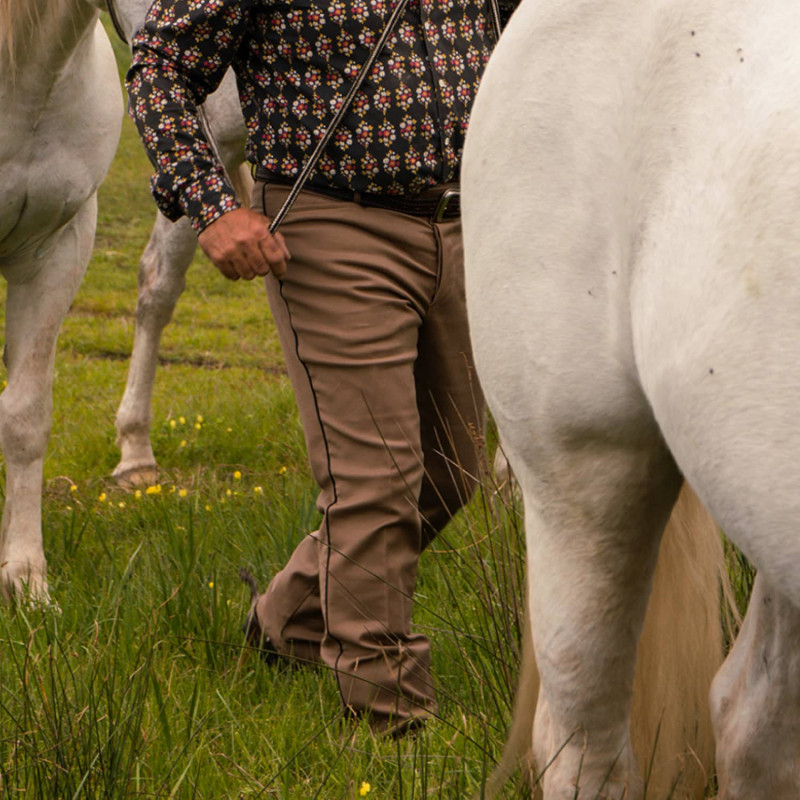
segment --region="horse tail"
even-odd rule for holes
[[[687,483],[681,491],[664,532],[638,652],[632,711],[632,740],[639,764],[647,783],[647,797],[657,800],[700,800],[713,773],[714,742],[709,709],[709,686],[723,659],[723,620],[737,620],[719,528]],[[486,784],[482,798],[493,799],[522,760],[529,774],[535,774],[531,755],[533,722],[540,687],[529,623],[523,626],[522,658],[512,723],[500,761]]]
[[[230,179],[239,201],[246,207],[250,206],[253,181],[248,164],[245,162],[238,166],[236,170],[230,174]]]
[[[686,800],[704,797],[704,790],[713,773],[714,744],[709,705],[710,682],[723,661],[723,619],[734,614],[721,535],[715,522],[688,484],[684,484],[664,532],[643,630],[639,643],[632,712],[632,736],[634,748],[647,785],[647,797]]]

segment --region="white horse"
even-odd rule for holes
[[[4,358],[8,383],[0,398],[0,442],[6,465],[6,486],[0,538],[0,585],[3,596],[25,589],[32,598],[47,599],[46,564],[42,545],[41,508],[43,462],[52,419],[52,381],[57,334],[89,262],[96,226],[96,191],[114,157],[122,120],[122,97],[113,52],[99,20],[99,10],[90,0],[0,0],[0,270],[7,282],[6,321]]]
[[[185,217],[174,223],[156,211],[156,219],[147,245],[139,261],[138,296],[134,341],[125,391],[116,415],[117,443],[120,449],[120,460],[112,475],[122,485],[144,485],[156,483],[157,465],[150,438],[152,419],[152,395],[158,359],[158,349],[163,330],[170,320],[177,302],[185,287],[185,277],[197,247],[196,235]],[[242,202],[249,204],[252,180],[246,166],[244,150],[246,131],[233,75],[229,70],[217,91],[208,97],[201,110],[205,130],[223,163]],[[109,0],[125,39],[130,42],[134,32],[143,24],[150,0]]]
[[[761,3],[723,0],[525,0],[512,19],[488,67],[474,110],[463,171],[468,297],[477,367],[522,490],[525,504],[533,640],[542,683],[532,736],[546,800],[643,797],[642,771],[631,750],[630,712],[636,647],[664,523],[685,476],[719,524],[760,570],[743,627],[711,690],[720,800],[796,800],[800,795],[800,423],[800,47],[800,5],[794,0]]]

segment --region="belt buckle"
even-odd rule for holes
[[[433,215],[433,221],[437,223],[442,221],[451,200],[458,197],[460,193],[458,189],[447,188],[442,192]]]

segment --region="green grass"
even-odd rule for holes
[[[325,670],[272,668],[244,648],[241,626],[250,599],[236,572],[247,565],[263,584],[282,566],[298,540],[316,525],[315,491],[306,463],[303,438],[261,282],[227,283],[203,256],[196,257],[174,318],[164,333],[153,404],[153,444],[161,466],[160,491],[134,493],[121,490],[108,478],[118,459],[113,419],[123,391],[133,335],[138,261],[156,212],[148,191],[150,168],[131,123],[126,118],[117,157],[100,193],[98,230],[93,260],[60,335],[55,380],[53,429],[45,467],[43,518],[51,591],[61,611],[0,607],[0,798],[356,798],[364,780],[372,786],[368,798],[464,798],[477,789],[499,753],[508,723],[516,669],[522,546],[516,514],[477,502],[422,559],[414,623],[434,639],[434,670],[443,717],[417,736],[399,742],[383,741],[343,720],[334,680]],[[122,71],[127,52],[115,41]]]

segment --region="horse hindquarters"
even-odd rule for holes
[[[462,173],[468,305],[478,374],[524,494],[528,547],[531,620],[541,684],[533,743],[546,799],[641,798],[647,765],[638,766],[631,737],[634,667],[661,536],[683,482],[639,384],[631,334],[629,295],[631,186],[624,162],[630,129],[613,124],[617,113],[626,114],[624,88],[635,81],[634,70],[621,69],[591,26],[613,29],[614,52],[639,51],[637,19],[619,28],[618,2],[593,6],[593,14],[574,19],[574,4],[522,3],[490,62],[473,111]],[[654,675],[641,674],[648,719],[658,721],[661,710],[681,721],[665,726],[662,777],[673,770],[691,746],[709,667],[685,676],[693,703],[664,709],[671,671],[660,672],[659,657],[648,659],[643,645],[641,658],[659,666]],[[711,598],[701,598],[703,619],[713,618],[718,607],[715,575]],[[674,657],[673,642],[655,637],[655,644]],[[687,729],[691,736],[673,752],[665,751]],[[531,48],[537,26],[548,30]],[[674,580],[685,581],[691,572],[684,568]],[[720,657],[712,640],[708,660]],[[661,695],[652,687],[663,679]]]
[[[577,222],[566,212],[545,234],[566,250],[551,257],[558,270],[536,270],[516,252],[519,240],[508,227],[519,223],[515,215],[497,216],[498,201],[482,181],[480,238],[467,236],[468,301],[477,368],[525,500],[531,623],[541,686],[534,730],[534,756],[542,770],[545,800],[606,798],[639,800],[644,785],[631,742],[630,720],[636,652],[662,533],[682,480],[662,441],[646,401],[630,378],[620,326],[609,332],[605,323],[614,310],[614,273],[618,266],[612,263],[584,273],[572,250]],[[523,218],[534,215],[532,194],[517,196],[516,212]],[[555,224],[563,226],[562,236],[553,235]],[[465,231],[478,231],[465,218]]]

